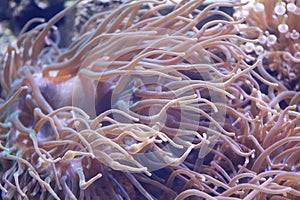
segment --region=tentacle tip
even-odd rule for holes
[[[293,110],[297,108],[297,106],[298,105],[294,104],[291,106],[291,110],[292,108]]]
[[[38,107],[35,107],[34,109],[34,113],[40,112],[42,110]]]
[[[145,173],[149,176],[152,176],[152,173],[148,172]]]
[[[23,87],[22,85],[21,90],[26,90],[30,88],[26,85],[24,86]]]

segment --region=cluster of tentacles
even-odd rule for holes
[[[259,42],[255,44],[251,43],[245,44],[246,52],[255,54],[263,60],[264,69],[260,69],[261,73],[268,74],[268,78],[279,82],[281,88],[285,90],[291,90],[300,91],[300,56],[299,52],[300,48],[300,41],[299,43],[300,35],[299,31],[300,7],[299,9],[300,2],[297,0],[269,0],[271,1],[263,0],[259,0],[248,6],[239,8],[234,15],[247,18],[247,23],[242,25],[247,29],[252,29],[255,34],[253,35],[258,35]]]
[[[241,26],[245,19],[237,19],[219,10],[218,7],[234,7],[238,9],[246,4],[217,3],[200,8],[204,1],[198,0],[182,2],[143,0],[139,1],[129,1],[110,11],[96,14],[87,21],[80,33],[66,49],[60,48],[55,23],[76,7],[79,1],[45,23],[39,19],[30,20],[22,31],[16,44],[9,46],[1,64],[0,78],[1,86],[0,119],[0,190],[2,199],[182,199],[189,198],[212,199],[295,199],[300,196],[299,154],[300,148],[300,115],[297,109],[300,99],[299,93],[283,89],[280,82],[269,78],[263,66],[262,59],[254,57],[244,48],[259,41],[245,37],[257,35],[256,29]],[[212,16],[219,16],[219,20],[206,20]],[[34,29],[28,30],[32,23],[39,23]]]

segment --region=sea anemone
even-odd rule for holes
[[[263,74],[254,70],[262,64],[262,58],[256,59],[242,48],[249,43],[257,43],[256,39],[248,39],[239,35],[244,18],[236,19],[217,8],[222,7],[241,7],[246,4],[218,3],[199,8],[204,1],[183,1],[179,2],[154,0],[136,1],[131,0],[108,12],[101,12],[90,18],[81,29],[79,34],[67,48],[60,48],[56,23],[78,5],[78,1],[45,23],[39,19],[32,19],[23,29],[16,44],[9,46],[3,59],[1,71],[0,138],[1,177],[0,186],[2,199],[183,199],[193,196],[209,199],[262,199],[295,198],[300,195],[298,168],[300,116],[295,110],[300,98],[295,91],[277,92],[278,84],[265,79]],[[216,15],[223,18],[210,21],[205,19]],[[33,22],[40,22],[35,28],[27,30]],[[268,94],[261,92],[261,85],[268,88]],[[284,108],[278,104],[283,101],[290,103]],[[244,33],[252,34],[253,30],[242,29]]]
[[[299,29],[300,27],[298,22],[300,19],[299,1],[280,0],[273,0],[269,1],[265,0],[260,0],[254,2],[251,6],[245,7],[241,7],[234,15],[241,17],[246,17],[247,21],[244,25],[247,29],[251,28],[257,30],[255,34],[258,34],[259,43],[257,44],[249,43],[244,46],[248,53],[252,52],[263,59],[263,69],[260,70],[262,74],[269,74],[264,76],[267,80],[271,80],[274,82],[278,81],[282,89],[286,89],[300,91],[300,53],[299,55],[300,46],[299,37],[300,39]],[[266,73],[261,71],[266,70]]]

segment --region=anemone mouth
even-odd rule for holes
[[[191,197],[210,199],[235,198],[240,199],[268,199],[285,198],[296,199],[300,196],[298,170],[299,152],[299,93],[287,89],[267,74],[261,56],[253,57],[258,51],[255,40],[246,38],[255,36],[258,29],[244,28],[246,19],[236,19],[219,9],[220,6],[243,8],[246,3],[216,3],[202,7],[204,1],[145,1],[129,1],[108,12],[98,14],[90,18],[68,48],[62,50],[50,35],[55,23],[79,4],[79,0],[46,23],[42,23],[31,30],[24,30],[16,43],[8,48],[0,73],[1,98],[0,105],[0,189],[2,199],[183,199]],[[218,20],[205,20],[215,15],[224,17]],[[269,41],[274,45],[274,34],[268,33]],[[262,12],[262,5],[255,10]]]

